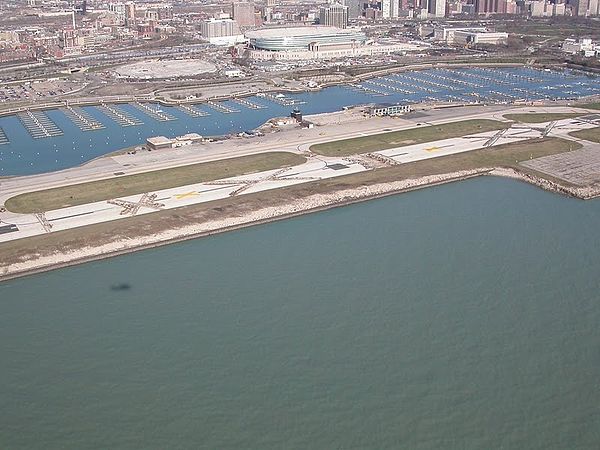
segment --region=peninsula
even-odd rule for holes
[[[148,152],[108,155],[78,167],[50,173],[1,179],[0,199],[3,209],[0,213],[0,278],[5,279],[225,231],[433,185],[486,175],[509,177],[528,182],[558,193],[584,199],[600,196],[600,178],[596,169],[600,163],[600,116],[595,103],[575,106],[534,106],[518,107],[506,105],[424,109],[396,117],[370,117],[357,108],[305,117],[312,128],[302,128],[291,124],[263,136],[197,144],[178,149],[167,148]]]

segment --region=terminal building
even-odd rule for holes
[[[188,133],[188,134],[181,136],[176,137],[171,139],[164,136],[159,136],[147,138],[146,143],[149,149],[154,150],[169,148],[176,148],[190,145],[201,142],[203,141],[203,137],[196,133]]]
[[[402,104],[383,103],[381,104],[376,104],[369,107],[368,111],[371,116],[384,117],[388,116],[392,117],[401,115],[407,113],[411,111],[410,105]]]
[[[305,27],[277,28],[265,28],[247,32],[248,46],[243,56],[256,60],[295,60],[328,59],[362,56],[370,56],[420,50],[419,45],[403,43],[382,45],[370,42],[362,31],[325,26],[309,26]]]

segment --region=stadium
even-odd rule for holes
[[[280,28],[265,28],[246,32],[248,45],[240,54],[249,59],[257,61],[281,61],[331,59],[354,57],[366,57],[392,53],[401,54],[422,49],[419,45],[408,43],[381,44],[367,40],[366,36],[362,31],[326,26],[308,26],[304,27]]]
[[[249,43],[250,48],[269,51],[305,51],[314,46],[361,45],[365,43],[367,39],[363,32],[326,26],[310,26],[312,27],[280,28],[269,28],[250,31],[246,33]]]

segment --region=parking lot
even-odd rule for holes
[[[46,99],[61,95],[80,89],[83,85],[82,82],[62,79],[57,80],[37,81],[26,82],[15,84],[0,84],[0,102],[29,101],[39,99]]]

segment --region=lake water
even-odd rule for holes
[[[600,441],[600,202],[572,200],[511,180],[483,178],[433,188],[2,283],[0,287],[0,448],[7,449],[189,449],[401,449],[597,449]]]
[[[84,132],[61,110],[53,110],[40,113],[62,131],[62,135],[35,140],[16,116],[0,117],[0,127],[9,142],[3,145],[0,131],[0,176],[31,174],[59,170],[79,165],[96,157],[128,147],[144,143],[147,137],[161,135],[172,137],[192,132],[207,136],[223,135],[253,129],[273,117],[288,116],[293,107],[281,105],[264,98],[252,96],[249,100],[265,108],[255,110],[227,101],[222,103],[240,112],[225,114],[211,109],[204,105],[198,107],[209,115],[202,117],[193,117],[177,108],[161,107],[175,120],[159,121],[132,105],[113,105],[119,112],[128,114],[139,121],[139,125],[123,127],[96,106],[81,108],[85,113],[103,125],[103,129]],[[547,72],[527,68],[493,69],[474,68],[470,69],[438,69],[404,73],[366,81],[361,84],[367,91],[359,87],[337,86],[311,93],[289,94],[288,98],[298,103],[303,112],[307,114],[337,111],[346,106],[381,102],[414,103],[425,101],[451,101],[497,103],[521,99],[554,99],[573,98],[600,93],[598,77],[569,71],[561,72]]]

